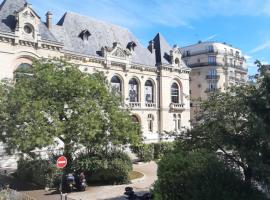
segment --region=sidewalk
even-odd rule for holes
[[[125,187],[129,186],[133,187],[135,192],[143,193],[148,192],[151,186],[155,181],[157,178],[157,165],[154,161],[149,163],[141,163],[133,165],[133,170],[141,172],[145,174],[145,177],[141,180],[135,181],[134,183],[126,185],[108,186],[92,186],[88,188],[87,187],[87,191],[83,192],[72,193],[67,196],[78,200],[123,200],[125,199],[123,195],[124,191],[125,191]]]

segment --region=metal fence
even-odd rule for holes
[[[38,200],[24,193],[21,193],[11,189],[7,189],[5,190],[1,190],[0,193],[0,200]]]

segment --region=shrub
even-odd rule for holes
[[[132,151],[137,155],[140,160],[144,162],[148,162],[155,159],[160,159],[165,154],[172,152],[174,148],[174,142],[159,142],[161,143],[143,144],[139,146],[134,146],[132,147]]]
[[[80,154],[75,161],[75,166],[76,170],[85,172],[86,177],[88,184],[121,184],[129,182],[129,173],[132,169],[132,164],[131,160],[128,155],[122,152],[118,151],[112,151],[108,155],[94,154]]]
[[[54,163],[51,162],[47,160],[37,159],[21,159],[18,161],[17,176],[18,178],[24,181],[34,183],[40,186],[45,186],[51,183],[51,184],[55,181],[53,180],[57,175],[57,169]]]
[[[139,146],[135,146],[131,147],[133,152],[135,153],[140,160],[144,162],[148,162],[152,160],[154,160],[154,144],[142,144]]]
[[[173,151],[174,149],[174,144],[175,146],[174,142],[161,142],[159,143],[154,143],[154,159],[161,159],[163,155],[167,154]]]
[[[160,200],[238,200],[254,200],[252,199],[260,200],[265,199],[259,191],[247,184],[242,180],[240,172],[234,169],[227,167],[227,165],[218,159],[215,154],[213,154],[203,151],[198,151],[192,152],[181,152],[168,154],[162,158],[158,165],[158,179],[154,185],[154,191],[155,199]]]

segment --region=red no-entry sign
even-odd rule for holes
[[[60,156],[57,160],[56,164],[58,168],[64,168],[67,164],[67,160],[65,156]]]

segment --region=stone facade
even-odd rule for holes
[[[183,59],[186,64],[192,69],[190,76],[190,80],[191,106],[192,104],[191,113],[191,118],[192,124],[196,124],[196,118],[194,117],[195,113],[199,111],[199,99],[206,100],[211,93],[219,91],[223,92],[227,90],[230,86],[242,84],[247,82],[247,68],[245,59],[242,54],[241,50],[233,47],[224,43],[212,42],[198,42],[200,43],[185,47],[184,46],[181,50],[183,54]]]
[[[81,70],[87,73],[92,73],[98,71],[103,71],[112,87],[115,87],[123,97],[125,105],[132,110],[133,118],[141,124],[144,137],[146,142],[157,142],[164,138],[160,135],[166,131],[183,130],[190,128],[190,119],[189,78],[190,70],[181,59],[182,55],[178,46],[170,47],[160,33],[158,34],[149,42],[149,46],[146,48],[125,28],[79,15],[75,13],[65,13],[64,15],[56,25],[52,24],[52,13],[48,12],[46,15],[46,23],[42,22],[39,16],[25,0],[5,0],[0,7],[0,61],[0,78],[3,79],[7,78],[14,79],[14,71],[20,67],[29,66],[34,58],[64,58],[71,62],[79,65]]]

